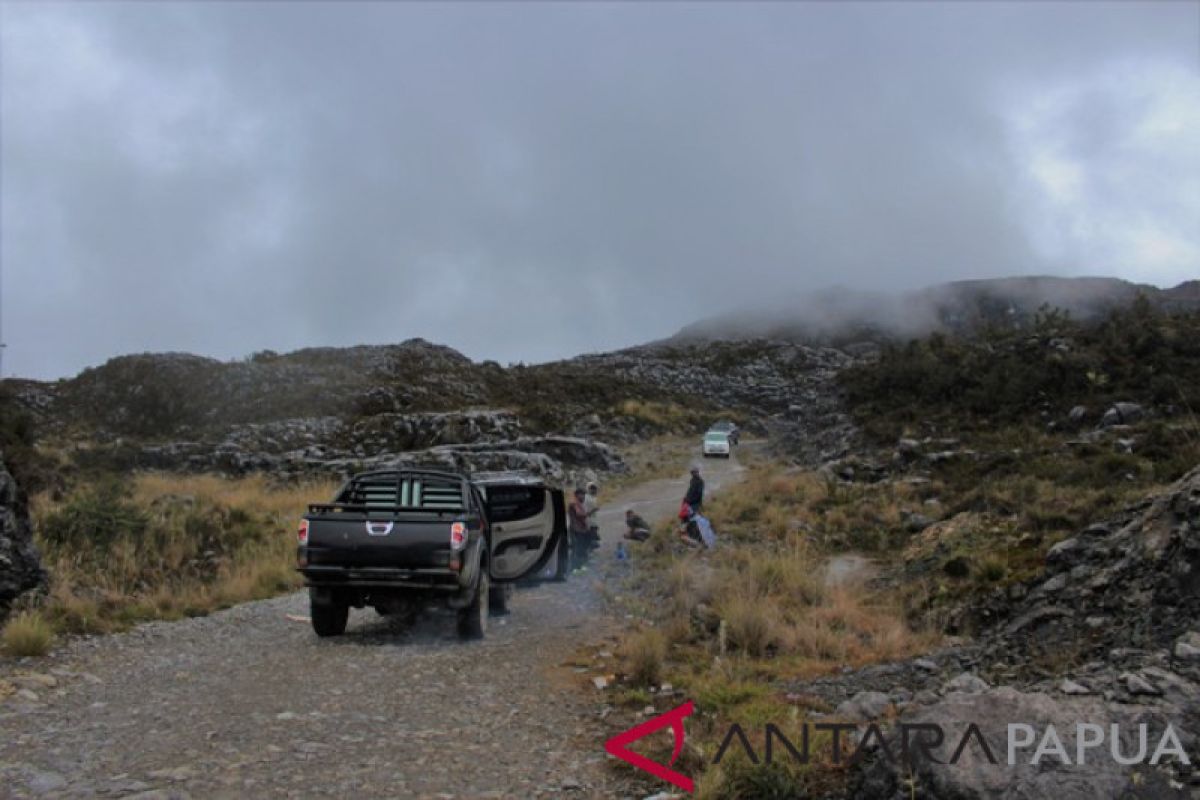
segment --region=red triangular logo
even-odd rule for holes
[[[682,750],[685,739],[683,720],[694,712],[694,703],[689,701],[683,705],[640,724],[609,739],[604,745],[607,753],[680,788],[690,793],[694,790],[694,784],[691,779],[628,749],[628,745],[652,733],[670,725],[674,736],[674,748],[669,764],[674,764]]]

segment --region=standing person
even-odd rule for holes
[[[700,469],[694,465],[691,469],[691,479],[685,496],[684,501],[691,509],[693,513],[699,513],[703,504],[705,484],[700,475]]]
[[[587,513],[584,500],[586,494],[583,488],[576,488],[574,492],[574,500],[568,505],[568,527],[571,541],[570,543],[573,567],[573,571],[578,572],[585,570],[589,551],[589,526]]]
[[[584,505],[586,513],[591,549],[598,549],[600,545],[600,539],[598,521],[599,506],[598,501],[598,485],[594,482],[590,482],[587,487],[587,492],[584,499]]]

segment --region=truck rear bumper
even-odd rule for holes
[[[463,577],[459,572],[439,568],[417,569],[402,569],[386,567],[350,567],[319,565],[310,565],[298,570],[304,577],[307,586],[321,588],[407,588],[451,592],[459,592],[464,588],[461,582]]]

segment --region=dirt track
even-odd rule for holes
[[[449,612],[431,612],[405,628],[368,610],[353,611],[346,637],[318,641],[307,624],[287,617],[308,615],[305,593],[241,605],[205,618],[145,625],[126,634],[73,641],[44,660],[0,662],[0,674],[22,690],[0,702],[0,797],[290,797],[313,796],[395,797],[624,797],[634,792],[606,767],[595,703],[572,686],[571,673],[560,665],[583,644],[600,643],[616,624],[605,615],[598,587],[620,535],[623,510],[631,506],[651,520],[672,514],[687,483],[681,478],[640,484],[604,501],[600,519],[603,542],[590,571],[567,582],[518,590],[508,617],[495,618],[485,641],[459,642]],[[704,463],[710,493],[735,478],[741,468],[734,460]]]

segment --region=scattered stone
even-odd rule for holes
[[[1064,678],[1060,685],[1060,691],[1068,695],[1086,695],[1092,693],[1090,689],[1083,685],[1069,679]]]
[[[1194,631],[1190,631],[1177,638],[1174,644],[1173,654],[1176,659],[1183,661],[1195,662],[1200,660],[1200,632]]]
[[[913,533],[919,533],[932,525],[934,521],[929,517],[920,513],[912,513],[907,515],[904,525],[906,530]]]
[[[149,777],[161,780],[165,780],[175,782],[182,782],[190,779],[196,775],[196,771],[192,768],[188,766],[179,766],[174,768],[156,770],[149,773]]]
[[[57,679],[50,675],[33,673],[35,674],[25,674],[13,676],[10,681],[15,685],[27,688],[52,688],[58,685]]]
[[[838,705],[835,711],[835,715],[849,721],[865,721],[875,719],[885,714],[892,704],[890,697],[882,692],[868,691],[860,692],[850,699]]]
[[[1059,573],[1046,581],[1038,588],[1044,594],[1051,594],[1059,592],[1066,587],[1068,580],[1067,574],[1063,573]]]
[[[1161,690],[1137,673],[1125,673],[1120,676],[1120,680],[1131,694],[1157,696],[1162,694]]]
[[[1126,425],[1133,424],[1141,420],[1145,415],[1145,411],[1141,405],[1130,402],[1118,402],[1108,409],[1104,414],[1101,420],[1101,427],[1112,427],[1118,425]]]
[[[943,687],[943,692],[961,692],[971,694],[977,694],[986,691],[991,688],[987,682],[972,673],[964,672],[946,683]]]

